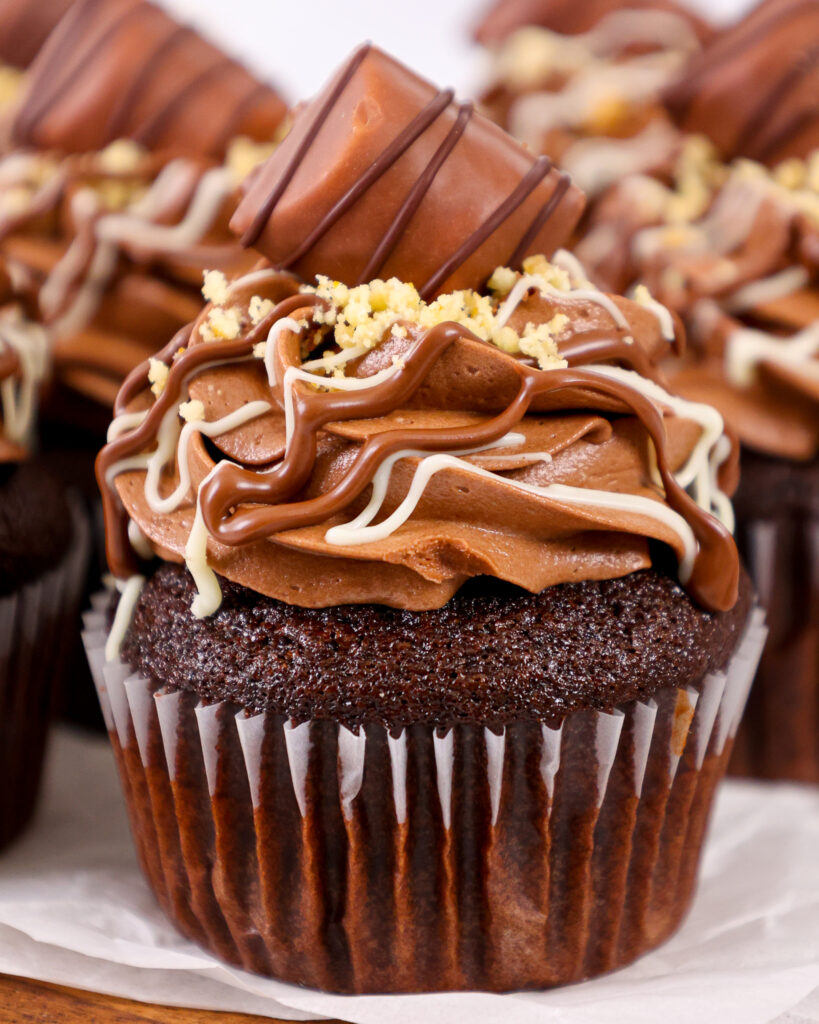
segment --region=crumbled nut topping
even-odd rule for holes
[[[169,367],[163,362],[157,358],[151,357],[149,361],[148,379],[151,384],[151,389],[154,395],[158,397],[164,389],[170,372]]]
[[[226,155],[225,164],[236,187],[238,187],[256,167],[265,161],[275,150],[278,142],[257,142],[249,137],[241,136],[231,140]]]
[[[180,404],[179,409],[179,413],[182,418],[188,422],[204,421],[205,415],[205,408],[203,402],[199,400],[193,399]]]
[[[128,139],[120,139],[111,143],[98,153],[97,159],[100,167],[103,171],[114,174],[121,173],[129,173],[136,170],[146,155],[146,151],[135,141]]]
[[[228,282],[224,273],[217,270],[205,270],[203,273],[203,281],[202,294],[206,301],[212,302],[215,305],[221,306],[227,301],[228,291]]]
[[[226,308],[215,306],[209,310],[205,323],[200,326],[200,335],[204,341],[229,340],[237,338],[241,332],[241,310],[237,307]]]

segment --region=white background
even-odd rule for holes
[[[470,29],[491,0],[157,0],[165,7],[198,26],[230,52],[245,59],[262,77],[275,81],[290,100],[306,98],[316,92],[332,71],[357,44],[368,39],[385,48],[442,87],[453,86],[466,96],[475,91],[481,79],[481,55],[470,43]],[[689,0],[691,6],[707,12],[712,19],[723,19],[749,5],[749,0]]]

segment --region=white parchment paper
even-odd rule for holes
[[[627,1024],[819,1024],[819,789],[731,782],[723,789],[707,848],[701,885],[694,909],[680,933],[663,947],[621,973],[562,990],[501,996],[466,994],[377,997],[341,997],[303,990],[226,968],[179,936],[158,909],[137,868],[108,741],[61,730],[52,743],[44,800],[34,825],[22,840],[0,857],[0,971],[144,1000],[301,1020],[334,1016],[355,1024],[448,1024],[459,1019],[481,1024]]]

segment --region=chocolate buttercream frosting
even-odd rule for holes
[[[527,260],[523,274],[499,268],[487,293],[457,292],[425,304],[413,287],[395,279],[352,288],[324,279],[310,287],[277,270],[260,270],[236,281],[153,361],[132,374],[119,396],[109,442],[98,458],[97,471],[104,498],[111,569],[121,579],[138,570],[134,549],[188,564],[200,591],[193,613],[210,614],[220,603],[218,574],[282,601],[311,607],[371,602],[416,609],[441,607],[470,576],[491,575],[535,591],[562,581],[619,577],[651,564],[649,539],[665,543],[678,554],[681,580],[707,609],[728,609],[737,597],[738,564],[727,495],[736,482],[731,447],[716,411],[677,399],[666,391],[654,364],[679,335],[673,317],[647,297],[642,303],[606,296],[578,277],[572,258],[557,257],[569,271],[540,259]]]
[[[788,157],[805,157],[819,145],[819,4],[814,0],[764,0],[744,18],[715,37],[699,56],[694,57],[682,77],[667,91],[666,102],[678,122],[686,131],[704,133],[714,142],[725,159],[741,155],[773,165]]]
[[[260,172],[248,180],[245,196],[231,223],[246,245],[256,246],[277,268],[292,270],[308,280],[319,272],[350,285],[393,276],[415,284],[424,298],[461,288],[481,286],[498,265],[518,266],[527,255],[553,252],[567,241],[583,210],[583,195],[547,158],[532,155],[474,109],[472,104],[457,104],[450,89],[441,91],[378,49],[367,44],[354,53],[315,100],[296,111],[290,133]]]
[[[760,165],[742,160],[729,167],[719,163],[702,142],[690,141],[688,162],[681,166],[673,188],[641,178],[623,182],[600,203],[589,232],[578,248],[596,278],[611,287],[625,287],[642,280],[660,300],[685,317],[693,343],[685,361],[669,369],[675,388],[688,397],[716,405],[745,444],[761,453],[808,461],[819,452],[819,194],[819,161],[788,160],[772,174]]]
[[[189,153],[221,158],[230,140],[242,134],[257,140],[272,140],[285,114],[285,104],[275,91],[189,27],[178,23],[156,6],[143,0],[80,0],[70,7],[34,60],[9,130],[14,145],[74,152],[97,151],[118,138],[129,137],[152,149],[173,147]]]

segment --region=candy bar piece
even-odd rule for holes
[[[529,26],[539,26],[561,34],[572,35],[589,31],[602,19],[615,12],[623,12],[626,8],[637,13],[641,10],[663,11],[676,15],[694,30],[700,41],[707,39],[712,31],[707,22],[685,6],[672,0],[629,0],[625,4],[617,0],[527,0],[500,0],[491,6],[475,30],[475,39],[483,45],[496,46],[516,30]]]
[[[33,60],[48,35],[71,4],[72,0],[4,0],[0,7],[0,61],[13,67],[26,68]]]
[[[668,105],[680,125],[687,131],[708,134],[725,158],[742,155],[773,165],[789,157],[804,157],[819,145],[819,2],[815,0],[765,0],[737,25],[718,36],[691,64],[686,74],[667,92]]]
[[[501,265],[517,266],[527,254],[550,254],[566,242],[582,211],[585,197],[544,157],[537,158],[467,104],[453,103],[452,91],[440,91],[380,50],[366,45],[354,53],[321,94],[296,115],[291,133],[247,187],[246,194],[231,223],[246,245],[254,245],[278,267],[292,269],[307,279],[319,273],[351,285],[390,275],[415,284],[425,297],[459,288],[478,287]]]
[[[82,152],[99,149],[117,138],[129,137],[153,149],[177,147],[191,153],[220,156],[231,138],[241,134],[258,139],[272,138],[285,113],[285,104],[272,88],[258,81],[245,69],[191,29],[176,22],[157,7],[143,0],[79,0],[60,22],[31,66],[27,85],[16,112],[11,131],[15,144]]]

